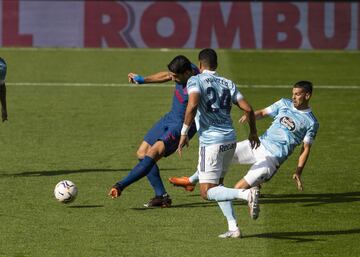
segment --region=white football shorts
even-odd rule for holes
[[[199,158],[198,162],[199,180],[200,183],[204,183],[219,184],[219,180],[224,177],[232,161],[234,154],[236,146],[236,142],[234,141],[220,144],[216,144],[208,146],[199,146]]]
[[[238,142],[234,156],[232,162],[242,164],[253,164],[247,173],[244,177],[245,181],[252,187],[263,183],[271,179],[275,174],[279,167],[277,160],[261,145],[257,149],[252,149],[249,140],[243,140],[245,141]]]

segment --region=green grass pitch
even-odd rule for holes
[[[244,239],[222,240],[216,237],[227,229],[226,221],[215,203],[202,200],[197,189],[191,194],[166,183],[169,176],[192,174],[196,167],[198,142],[195,138],[181,160],[177,155],[161,160],[159,164],[166,187],[173,200],[173,207],[168,209],[144,209],[141,205],[154,195],[146,179],[130,186],[119,199],[111,200],[106,196],[110,186],[125,175],[137,163],[135,152],[145,133],[170,107],[173,90],[170,83],[165,87],[145,87],[127,86],[127,73],[131,71],[147,74],[166,69],[166,65],[176,54],[184,54],[196,63],[197,50],[143,50],[11,49],[1,48],[0,55],[8,61],[7,87],[9,121],[0,125],[0,256],[32,256],[37,257],[66,256],[142,256],[153,257],[172,256],[258,256],[360,256],[360,178],[358,165],[360,148],[360,75],[360,52],[302,51],[241,51],[219,50],[219,73],[231,78],[240,85],[239,89],[256,109],[265,107],[282,97],[290,97],[291,88],[282,88],[277,85],[290,85],[299,80],[312,80],[315,86],[311,106],[320,123],[320,129],[303,175],[304,191],[298,192],[291,177],[297,163],[298,151],[284,164],[274,178],[262,188],[260,218],[255,221],[250,220],[245,203],[235,202],[239,224],[244,235]],[[79,191],[76,201],[68,205],[59,204],[52,195],[56,182],[68,178],[77,184]],[[232,186],[245,174],[248,167],[233,165],[226,179],[227,185]],[[235,124],[239,140],[245,138],[248,130],[246,126]],[[259,133],[263,132],[271,121],[267,119],[258,122]],[[232,115],[236,121],[242,115],[235,107]],[[104,86],[100,84],[116,84],[121,86]],[[270,87],[260,88],[252,85],[265,85]]]

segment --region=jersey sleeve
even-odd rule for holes
[[[265,112],[270,116],[274,117],[278,114],[280,109],[284,104],[284,99],[280,99],[280,100],[265,108]]]
[[[239,101],[244,98],[243,96],[237,88],[235,84],[232,82],[231,94],[232,96],[232,102],[233,104],[237,104],[238,102]]]
[[[201,90],[199,80],[197,77],[198,76],[194,76],[190,78],[187,83],[187,88],[188,94],[194,93],[195,92],[197,93],[201,93]]]
[[[303,140],[304,143],[308,144],[312,144],[315,139],[319,126],[319,123],[316,123],[312,125],[307,131],[305,136]]]

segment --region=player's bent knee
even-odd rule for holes
[[[146,153],[144,153],[146,152],[142,150],[138,150],[136,153],[138,159],[143,159]]]
[[[205,200],[208,200],[207,194],[208,188],[200,188],[200,193],[201,197]]]
[[[145,141],[143,141],[137,150],[136,154],[138,159],[143,159],[151,147],[152,146]]]
[[[151,147],[147,152],[146,155],[152,158],[156,161],[160,159],[164,156],[165,152],[165,146],[163,142],[161,141],[159,141]]]
[[[204,200],[208,200],[207,193],[207,191],[203,192],[202,190],[201,195],[201,196]]]
[[[270,176],[270,171],[268,167],[265,167],[263,168],[251,170],[244,176],[244,180],[251,186],[249,187],[257,186],[269,180]]]
[[[200,193],[201,197],[205,200],[209,200],[208,197],[208,190],[209,190],[214,187],[218,186],[218,182],[217,184],[214,180],[214,183],[208,183],[210,182],[204,183],[200,183]]]

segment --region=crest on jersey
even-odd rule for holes
[[[280,119],[280,123],[287,128],[292,132],[294,131],[296,127],[295,122],[289,117],[285,116],[281,118]]]

